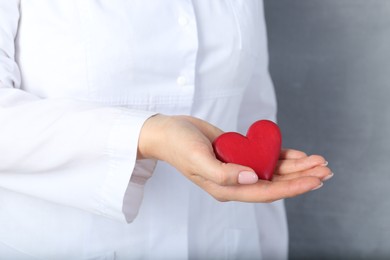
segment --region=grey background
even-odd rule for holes
[[[327,158],[335,175],[322,189],[297,198],[286,200],[290,230],[290,259],[371,259],[390,258],[390,45],[390,0],[265,0],[269,39],[270,59],[270,69],[275,85],[279,102],[279,121],[284,137],[284,146],[299,148],[311,154],[322,154]]]

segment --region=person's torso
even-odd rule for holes
[[[267,77],[267,62],[254,64],[256,59],[266,55],[266,44],[261,1],[251,0],[186,1],[134,0],[47,0],[33,1],[21,0],[21,17],[16,45],[17,49],[16,58],[22,74],[22,89],[44,98],[72,98],[101,103],[110,106],[120,106],[169,114],[190,114],[207,120],[226,130],[236,130],[238,113],[245,90],[255,70],[260,70]],[[138,217],[133,223],[126,225],[84,212],[17,195],[7,203],[20,203],[23,210],[17,212],[14,207],[6,203],[1,207],[12,216],[23,215],[8,226],[7,230],[18,229],[25,234],[25,240],[5,238],[10,244],[17,243],[20,250],[29,255],[39,257],[55,256],[60,259],[61,254],[83,258],[99,255],[104,259],[179,259],[209,256],[218,259],[246,258],[243,252],[261,256],[261,249],[253,205],[236,203],[219,203],[189,182],[173,169],[165,164],[160,164],[151,180],[146,184],[145,197]],[[259,85],[264,88],[272,88],[266,77]]]

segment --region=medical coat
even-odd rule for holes
[[[171,115],[186,114],[204,119],[226,131],[245,131],[252,122],[259,119],[275,120],[276,104],[274,92],[268,71],[267,41],[262,1],[258,0],[131,0],[0,0],[0,259],[285,259],[287,254],[287,230],[283,202],[259,204],[217,201],[164,162],[136,159],[138,137],[144,121],[156,113]]]

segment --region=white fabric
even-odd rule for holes
[[[9,259],[285,259],[287,255],[287,231],[283,201],[271,204],[219,203],[182,176],[168,164],[151,160],[135,161],[139,132],[145,120],[156,113],[173,114],[189,114],[206,120],[227,131],[245,131],[251,122],[264,118],[275,120],[276,106],[274,93],[267,69],[268,60],[262,2],[255,0],[171,0],[100,0],[0,0],[0,258]]]

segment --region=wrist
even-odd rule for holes
[[[170,116],[160,114],[156,114],[145,121],[141,129],[138,144],[137,159],[160,159],[157,153],[160,149],[161,145],[160,144],[163,139],[164,139],[163,135],[167,124],[170,119]]]

